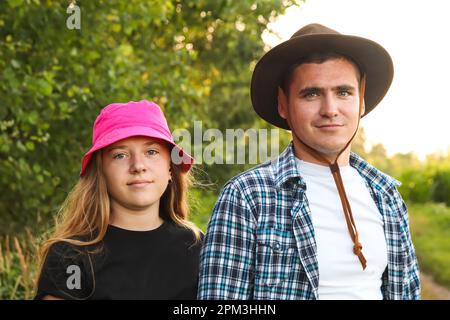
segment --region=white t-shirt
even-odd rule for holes
[[[367,188],[364,180],[354,168],[349,165],[340,167],[341,174],[344,186],[352,211],[360,241],[363,247],[362,251],[367,261],[367,267],[364,271],[359,260],[353,252],[353,243],[350,236],[338,192],[332,175],[328,166],[315,164],[296,159],[298,168],[306,184],[306,194],[310,208],[317,246],[319,273],[319,298],[324,300],[333,299],[366,299],[375,300],[382,299],[381,287],[382,283],[382,275],[387,265],[387,251],[382,218]]]

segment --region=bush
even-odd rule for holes
[[[261,35],[270,21],[291,5],[300,3],[296,0],[278,1],[262,1],[255,5],[254,1],[180,0],[163,1],[121,0],[77,1],[81,14],[81,30],[69,30],[66,26],[68,1],[52,0],[35,0],[31,1],[2,1],[0,7],[0,94],[2,98],[0,110],[0,235],[20,232],[24,225],[34,226],[49,220],[76,180],[80,167],[80,159],[90,144],[91,127],[100,109],[110,103],[146,99],[159,103],[164,111],[171,129],[183,128],[192,131],[194,120],[202,119],[204,128],[251,128],[255,121],[255,115],[249,104],[248,87],[254,62],[264,54],[264,46]],[[218,166],[210,169],[213,177],[219,176],[226,168]],[[236,29],[237,22],[246,27],[241,30]]]
[[[431,195],[432,201],[444,203],[448,206],[450,206],[450,168],[445,171],[443,170],[436,173],[434,177],[434,181],[433,185],[431,189]]]
[[[438,165],[431,163],[424,166],[410,167],[403,169],[398,176],[402,184],[399,189],[405,201],[417,203],[436,202],[444,203],[450,206],[450,168],[446,165]]]
[[[407,168],[400,174],[399,179],[403,184],[398,188],[406,202],[407,201],[419,203],[424,203],[431,200],[431,188],[433,184],[433,173],[429,171],[422,169],[411,168]]]

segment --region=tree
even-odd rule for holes
[[[91,128],[96,115],[101,108],[112,102],[149,99],[159,103],[165,112],[172,130],[176,128],[192,129],[194,120],[202,120],[204,127],[224,128],[229,126],[247,128],[253,126],[255,117],[250,105],[249,86],[253,64],[262,56],[264,45],[260,36],[267,24],[291,5],[299,2],[295,0],[271,1],[242,1],[220,0],[162,1],[120,0],[77,1],[81,16],[81,30],[66,28],[68,1],[46,0],[7,0],[0,7],[0,234],[4,233],[51,217],[77,178],[81,157],[90,145]],[[211,175],[226,169],[216,166]]]

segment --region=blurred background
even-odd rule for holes
[[[146,99],[155,101],[162,107],[171,129],[193,130],[195,121],[202,121],[203,129],[273,128],[257,117],[250,104],[249,86],[253,68],[264,52],[288,38],[303,25],[313,22],[322,23],[340,32],[363,36],[379,42],[391,53],[395,67],[394,82],[386,98],[362,123],[352,150],[374,165],[403,183],[399,190],[408,204],[412,235],[421,267],[424,299],[450,299],[450,128],[448,124],[450,105],[446,97],[450,69],[449,48],[445,46],[445,31],[450,29],[450,21],[443,15],[449,12],[445,1],[327,0],[240,0],[195,0],[189,1],[121,0],[0,0],[0,299],[31,299],[36,275],[36,249],[44,237],[50,233],[59,207],[78,178],[82,156],[90,146],[92,125],[100,109],[110,103]],[[223,185],[229,178],[255,165],[199,164],[194,171],[196,182],[190,193],[191,219],[205,231],[213,207]],[[279,131],[280,153],[290,141],[289,132]],[[75,4],[79,9],[78,22],[76,15]],[[239,143],[246,144],[246,136]]]

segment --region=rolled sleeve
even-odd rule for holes
[[[403,299],[408,300],[420,300],[421,298],[420,273],[414,245],[412,241],[409,225],[408,209],[405,203],[401,197],[399,193],[397,193],[397,198],[400,202],[402,226],[404,235],[405,234],[407,249],[406,268],[405,281],[403,285]]]

